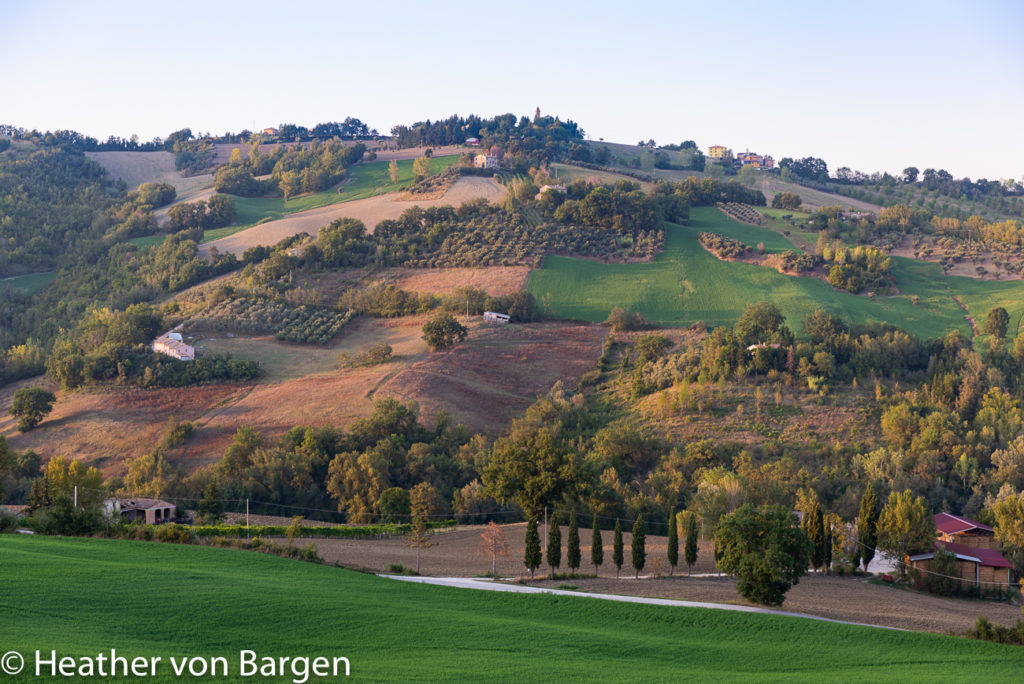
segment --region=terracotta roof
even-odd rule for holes
[[[969,531],[975,529],[991,533],[995,531],[990,527],[973,520],[947,513],[939,513],[934,516],[934,522],[937,529],[941,532],[947,534],[956,534]]]
[[[942,546],[947,550],[957,554],[959,556],[976,559],[983,566],[1001,568],[1012,568],[1011,563],[997,550],[972,547],[949,542],[936,542],[936,546]]]

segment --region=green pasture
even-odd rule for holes
[[[8,278],[0,279],[0,286],[7,286],[23,290],[30,294],[34,294],[51,283],[57,276],[57,271],[50,271],[48,272],[41,272]]]
[[[169,657],[225,657],[233,680],[238,680],[240,650],[254,650],[258,657],[347,657],[355,681],[716,681],[910,682],[970,680],[1019,681],[1024,652],[1016,647],[945,636],[846,625],[783,616],[621,603],[580,597],[496,593],[404,583],[342,569],[253,553],[215,548],[114,540],[0,536],[4,589],[0,594],[0,650],[25,653],[26,672],[4,681],[34,681],[35,650],[76,658],[117,650],[119,657],[161,656],[153,682],[176,682]],[[287,669],[284,677],[259,676],[245,681],[286,682],[302,680]]]
[[[733,221],[714,208],[691,209],[691,221],[686,227],[667,223],[664,250],[649,264],[605,264],[581,259],[547,256],[542,269],[532,272],[527,289],[556,316],[597,322],[605,319],[613,306],[638,311],[653,322],[675,327],[701,321],[711,325],[734,323],[748,304],[766,300],[775,303],[797,331],[805,314],[816,308],[824,308],[854,323],[887,322],[926,338],[940,337],[954,329],[970,335],[969,323],[951,295],[959,294],[976,319],[982,319],[993,304],[1005,305],[1012,316],[1024,314],[1024,281],[994,282],[944,276],[937,265],[894,257],[894,274],[900,294],[886,297],[866,297],[838,291],[816,278],[787,276],[769,268],[743,263],[721,261],[701,248],[696,235],[705,230],[743,241],[751,247],[762,241],[768,251],[791,249],[784,237],[773,231]]]
[[[322,192],[300,195],[286,201],[281,197],[268,197],[250,198],[235,196],[236,216],[234,224],[223,228],[205,231],[204,242],[227,236],[267,220],[279,219],[288,214],[373,196],[403,189],[413,183],[413,160],[398,161],[400,179],[394,184],[389,177],[389,161],[364,162],[349,168],[347,179],[338,186]],[[433,174],[439,173],[458,161],[458,154],[431,158],[431,170]]]

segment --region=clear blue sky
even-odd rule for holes
[[[661,144],[693,139],[703,148],[715,143],[784,157],[820,156],[834,168],[899,171],[906,166],[945,168],[958,177],[1024,177],[1024,3],[1014,2],[660,2],[336,2],[68,2],[9,0],[0,5],[0,122],[41,129],[72,128],[97,137],[138,135],[147,140],[183,127],[218,133],[290,122],[307,125],[354,116],[385,133],[393,125],[454,114],[532,114],[534,108],[579,122],[591,138],[630,143],[652,138]]]

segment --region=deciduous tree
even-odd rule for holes
[[[491,557],[492,563],[491,575],[496,577],[496,561],[497,557],[507,557],[509,549],[502,529],[494,522],[490,521],[481,536],[480,547],[480,552]]]
[[[905,576],[906,572],[905,560],[910,554],[928,551],[933,548],[937,534],[933,520],[922,496],[915,497],[909,489],[901,493],[892,492],[878,519],[877,531],[878,537],[878,549],[887,553],[897,562],[901,576]]]
[[[391,182],[397,184],[399,179],[399,166],[396,160],[391,160],[388,167],[388,171]]]
[[[797,526],[796,516],[783,506],[774,506],[759,510],[748,503],[721,519],[714,536],[719,569],[737,576],[737,591],[748,600],[768,605],[781,605],[787,592],[806,572],[812,548],[810,540]]]
[[[51,410],[56,400],[54,393],[39,387],[22,387],[15,392],[9,414],[16,418],[19,431],[23,433],[35,428]]]
[[[985,327],[985,332],[997,338],[1001,339],[1005,338],[1009,321],[1009,315],[1005,308],[1001,307],[994,307],[988,312]]]
[[[417,517],[414,518],[410,529],[405,538],[408,545],[416,549],[416,574],[420,574],[421,558],[421,554],[422,550],[436,545],[432,540],[433,532],[427,525],[423,518]]]
[[[432,351],[437,351],[447,349],[464,340],[469,331],[462,325],[449,313],[440,313],[422,326],[423,338]]]

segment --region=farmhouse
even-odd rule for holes
[[[195,361],[195,351],[193,347],[185,343],[179,333],[170,332],[156,338],[153,343],[152,346],[154,352],[161,353],[183,361]]]
[[[125,520],[129,522],[141,521],[150,524],[157,524],[169,521],[174,517],[175,505],[162,500],[143,498],[125,499],[119,498],[104,500],[104,514],[109,517],[114,514],[118,514]]]
[[[273,136],[278,134],[278,129],[271,127],[267,127],[269,128],[264,128],[262,131],[263,134]]]
[[[474,166],[481,168],[497,168],[499,165],[499,161],[497,156],[489,154],[477,154],[474,159]]]
[[[957,574],[963,584],[971,584],[977,586],[1005,586],[1009,584],[1011,565],[1001,553],[1001,543],[995,536],[993,528],[967,518],[946,513],[938,513],[934,517],[937,532],[936,549],[942,548],[955,554],[957,559]],[[936,551],[909,556],[909,562],[912,567],[922,571],[929,570]]]
[[[480,142],[479,138],[472,137],[465,140],[465,144],[469,146],[480,147]]]
[[[563,185],[550,185],[544,184],[539,190],[539,191],[535,197],[536,200],[540,200],[545,192],[549,190],[555,191],[560,193],[564,195],[567,193],[567,187]]]
[[[495,312],[489,311],[485,311],[483,315],[484,319],[488,321],[500,323],[510,323],[510,316],[506,314]]]

